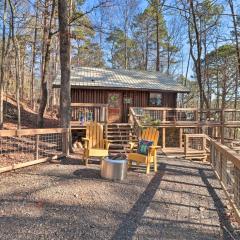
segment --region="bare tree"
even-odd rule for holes
[[[9,0],[9,4],[11,13],[11,24],[12,40],[15,53],[15,65],[16,87],[17,110],[18,121],[17,126],[19,130],[21,127],[21,114],[20,95],[20,87],[21,82],[20,69],[20,51],[18,41],[15,35],[15,21],[14,23],[15,10],[11,0]]]
[[[232,0],[228,0],[229,5],[231,10],[233,25],[233,32],[235,40],[236,53],[237,61],[237,66],[238,76],[236,77],[235,88],[235,94],[234,107],[237,108],[238,92],[239,87],[240,69],[240,54],[239,37],[239,33],[237,29],[237,21],[235,13],[234,5]]]
[[[3,100],[4,80],[4,73],[5,55],[5,46],[6,40],[5,33],[6,25],[5,27],[6,18],[7,0],[4,0],[3,18],[2,33],[2,38],[1,61],[1,67],[0,84],[0,129],[4,128],[3,127]]]
[[[36,6],[35,22],[34,25],[34,35],[32,45],[32,54],[31,71],[31,84],[30,91],[31,105],[33,109],[35,108],[34,93],[34,89],[35,83],[34,85],[35,77],[35,72],[36,54],[36,46],[37,42],[38,28],[38,17],[39,11],[38,4],[38,0],[36,0],[35,4]]]
[[[46,108],[48,97],[47,79],[47,75],[49,70],[50,52],[50,48],[52,36],[53,35],[51,31],[54,17],[55,7],[55,0],[52,0],[52,5],[50,17],[49,22],[48,21],[48,6],[50,1],[49,0],[45,0],[44,23],[43,36],[42,55],[42,59],[41,80],[41,100],[39,108],[38,115],[37,123],[38,127],[43,127],[44,121],[44,113]]]
[[[70,105],[71,101],[70,88],[70,36],[69,21],[68,8],[69,10],[68,1],[66,0],[58,0],[58,14],[59,22],[60,44],[60,54],[61,74],[61,78],[60,101],[60,117],[61,117],[60,121],[61,127],[66,128],[70,127]]]

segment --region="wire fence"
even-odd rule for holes
[[[207,152],[206,135],[204,134],[185,134],[184,137],[184,153],[186,158],[189,159],[201,159],[206,160],[207,158]]]
[[[66,154],[67,149],[68,133],[68,129],[56,128],[58,129],[34,129],[12,130],[0,130],[0,168],[28,162],[38,160],[42,161],[47,160],[52,158],[56,158],[62,155]]]
[[[217,176],[218,177],[225,192],[229,198],[230,202],[232,206],[235,211],[239,221],[240,221],[240,156],[236,152],[224,145],[214,140],[211,140],[211,144],[210,148],[211,152],[211,160],[212,166]]]

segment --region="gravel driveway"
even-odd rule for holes
[[[70,157],[59,164],[49,163],[23,169],[9,173],[1,174],[0,183],[0,240],[7,240],[21,239],[25,240],[46,239],[66,240],[79,239],[156,239],[204,239],[238,239],[236,226],[229,216],[230,214],[224,194],[209,165],[177,159],[160,158],[159,173],[147,175],[139,170],[133,170],[128,173],[128,178],[122,182],[112,182],[99,178],[99,165],[91,164],[87,167],[80,165],[76,159]]]

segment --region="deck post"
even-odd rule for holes
[[[105,123],[105,138],[107,141],[108,135],[108,106],[106,106],[104,107],[105,111],[105,115],[104,113],[105,117],[104,121]]]
[[[188,136],[186,133],[184,136],[184,155],[186,156],[187,155],[188,147]]]
[[[180,147],[182,150],[183,144],[183,128],[179,128],[179,141]]]
[[[220,130],[221,134],[221,142],[223,145],[225,141],[224,136],[224,129],[225,121],[224,117],[225,115],[225,111],[226,110],[222,109],[221,114],[221,132]]]
[[[162,129],[162,149],[165,149],[166,145],[166,129],[164,126]]]
[[[163,118],[162,122],[165,123],[166,121],[166,110],[163,110]]]
[[[37,133],[35,141],[35,159],[38,160],[39,158],[39,136]]]

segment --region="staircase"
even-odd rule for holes
[[[131,124],[120,123],[108,124],[107,138],[110,142],[109,154],[114,155],[120,153],[124,153],[129,150],[129,141],[137,141],[137,137],[134,133],[133,127]]]

